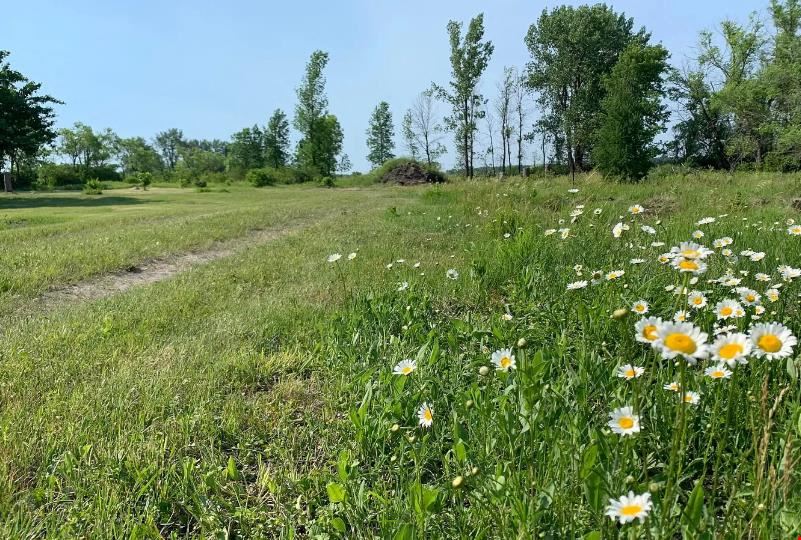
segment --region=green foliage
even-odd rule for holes
[[[450,48],[451,79],[448,89],[434,85],[433,90],[439,98],[451,105],[452,109],[451,115],[445,119],[446,126],[454,135],[457,149],[461,155],[461,162],[464,167],[464,174],[468,177],[473,177],[473,164],[475,149],[475,134],[477,130],[477,119],[483,117],[483,97],[478,92],[480,79],[485,70],[494,51],[494,46],[491,41],[484,41],[484,18],[482,13],[472,18],[463,37],[462,35],[463,23],[451,20],[447,26]],[[429,157],[429,163],[434,159]]]
[[[110,129],[100,132],[96,132],[89,126],[76,121],[73,128],[64,128],[59,131],[59,139],[58,152],[69,160],[73,167],[81,170],[84,178],[89,178],[91,169],[106,166],[115,150],[116,136]]]
[[[29,80],[21,73],[11,68],[7,60],[8,52],[0,49],[0,171],[4,170],[7,159],[10,164],[9,170],[18,170],[19,161],[36,155],[46,145],[50,144],[57,137],[54,130],[55,116],[52,106],[61,102],[47,95],[40,94],[41,84]]]
[[[154,141],[156,147],[160,152],[166,166],[170,171],[175,169],[179,159],[179,150],[185,144],[182,130],[176,128],[172,128],[157,134]]]
[[[528,86],[538,93],[538,102],[544,115],[538,124],[540,129],[550,135],[556,148],[563,153],[570,168],[581,170],[585,164],[586,156],[592,152],[592,142],[605,92],[603,80],[612,70],[621,54],[634,42],[645,46],[650,36],[642,29],[635,33],[633,20],[617,13],[607,5],[598,4],[591,6],[561,6],[548,11],[544,9],[536,24],[531,25],[525,39],[531,58],[528,68]]]
[[[102,194],[103,190],[105,187],[101,181],[97,177],[89,180],[84,184],[83,191],[84,194],[98,195]]]
[[[285,113],[280,109],[276,109],[269,120],[263,135],[264,139],[264,160],[266,165],[275,168],[280,168],[286,166],[289,160],[289,148],[290,142],[289,123]]]
[[[386,161],[393,158],[394,143],[393,139],[394,135],[394,128],[392,119],[392,115],[387,102],[382,101],[375,108],[370,118],[367,133],[367,145],[369,152],[367,156],[368,161],[375,167],[379,166]]]
[[[141,137],[126,138],[117,138],[113,142],[113,149],[119,161],[123,176],[130,174],[143,173],[156,174],[161,172],[164,168],[164,164],[161,157],[157,151]]]
[[[245,178],[247,182],[257,187],[271,186],[278,182],[278,170],[273,168],[265,168],[261,169],[255,169],[248,171]]]
[[[250,128],[245,128],[232,136],[232,141],[228,148],[228,167],[241,174],[245,171],[262,167],[265,161],[265,155],[264,151],[265,145],[264,134],[257,124]]]
[[[594,146],[593,157],[599,170],[606,175],[629,180],[639,180],[646,175],[659,151],[654,142],[655,137],[665,130],[664,126],[669,116],[666,106],[662,103],[664,74],[667,70],[668,51],[660,45],[649,46],[633,43],[621,55],[617,63],[604,81],[604,95],[599,116],[599,126],[594,135]]]
[[[298,99],[293,122],[295,127],[301,134],[301,139],[298,143],[296,154],[296,162],[300,167],[315,170],[321,177],[333,175],[337,168],[337,162],[342,146],[343,135],[341,127],[336,117],[328,113],[328,101],[325,91],[325,78],[323,72],[328,62],[328,53],[318,50],[313,52],[307,65],[304,77],[296,92]]]

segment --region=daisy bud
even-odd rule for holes
[[[521,349],[526,347],[527,343],[526,339],[521,337],[517,342],[517,348],[519,348]]]
[[[764,503],[760,503],[759,505],[758,503],[757,510],[760,511],[761,511],[765,509],[765,507]]]
[[[479,471],[478,467],[473,467],[471,470],[471,474],[473,475],[477,475],[479,472]]]
[[[649,484],[649,490],[651,493],[655,493],[659,491],[660,487],[658,483],[653,482]]]
[[[456,477],[452,480],[452,486],[455,490],[461,487],[464,481],[463,475],[462,477],[461,475]]]
[[[489,367],[485,366],[483,366],[479,369],[479,373],[481,376],[485,376],[488,375],[489,371]]]
[[[391,426],[390,431],[393,432],[393,433],[398,431],[399,429],[399,424],[396,423]]]
[[[408,441],[411,443],[414,443],[416,439],[417,438],[413,435],[411,435],[408,437]]]
[[[394,463],[397,459],[397,456],[393,455],[392,455],[390,459],[390,461]]]
[[[612,318],[616,320],[620,320],[626,317],[628,313],[628,310],[624,308],[620,308],[615,310],[612,314]]]
[[[633,483],[635,479],[634,478],[634,477],[630,475],[626,477],[625,480],[626,483],[629,484]]]
[[[465,403],[465,407],[468,409],[472,408],[474,404],[474,401],[472,400],[467,400]]]

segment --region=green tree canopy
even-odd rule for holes
[[[393,157],[394,143],[393,139],[395,134],[391,113],[388,102],[382,101],[376,107],[371,115],[367,132],[367,145],[369,152],[367,156],[368,161],[375,167],[379,166]]]
[[[285,167],[289,160],[289,150],[290,140],[289,123],[285,113],[280,109],[276,109],[273,113],[268,121],[264,134],[264,155],[265,163],[270,166],[276,168]]]
[[[616,65],[604,81],[605,96],[602,102],[599,117],[599,127],[595,133],[593,156],[599,170],[605,174],[629,180],[638,180],[646,175],[659,150],[654,143],[655,136],[664,131],[669,114],[663,102],[665,75],[668,68],[667,61],[669,53],[662,45],[648,46],[633,42],[621,55]]]
[[[21,159],[36,155],[42,147],[52,143],[58,135],[54,129],[55,115],[52,105],[62,103],[48,95],[40,94],[41,84],[31,81],[19,72],[13,69],[7,61],[8,52],[0,50],[0,171],[4,168],[5,162],[8,161],[12,171]]]
[[[531,25],[525,38],[531,57],[528,67],[528,86],[538,92],[538,101],[543,115],[540,125],[552,130],[551,137],[559,141],[571,170],[583,169],[587,155],[592,151],[592,141],[605,91],[603,80],[612,70],[622,52],[632,43],[646,44],[650,36],[642,29],[635,33],[633,20],[615,12],[603,3],[590,6],[560,6],[549,12],[544,10],[536,23]]]

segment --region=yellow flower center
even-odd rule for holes
[[[694,249],[686,249],[681,252],[682,256],[687,259],[694,259],[699,257],[700,256],[700,252],[698,250]]]
[[[703,300],[701,297],[696,297],[692,300],[695,305],[699,305],[702,304]]]
[[[684,397],[684,402],[687,403],[691,403],[693,400],[693,396],[689,394],[686,394]]]
[[[624,506],[620,509],[620,514],[627,517],[636,516],[640,514],[643,509],[641,505],[635,504],[632,504]]]
[[[634,422],[632,418],[630,417],[623,417],[619,419],[619,427],[623,429],[630,429],[634,426]]]
[[[507,356],[503,356],[500,360],[500,365],[502,368],[506,368],[510,366],[511,364],[511,359]]]
[[[735,358],[742,353],[744,349],[743,346],[737,343],[730,343],[722,346],[718,351],[718,355],[722,358],[729,360]]]
[[[698,264],[693,261],[688,259],[683,259],[685,260],[680,261],[678,265],[680,269],[685,270],[696,270],[699,268]]]
[[[628,377],[634,377],[635,375],[635,371],[632,369],[628,369],[627,371],[626,369],[625,376]]]
[[[692,354],[697,350],[697,346],[694,340],[686,334],[680,333],[674,333],[667,336],[664,341],[665,345],[670,349],[676,351],[686,354]]]
[[[653,341],[657,339],[657,335],[656,331],[657,329],[655,325],[648,325],[643,328],[642,333],[643,337],[649,341]]]
[[[716,370],[710,373],[710,374],[712,378],[722,378],[726,375],[725,374],[722,370]]]
[[[754,295],[753,294],[750,294],[746,295],[746,300],[750,302],[754,302],[756,299]]]
[[[425,420],[429,422],[433,420],[433,417],[430,409],[426,408],[428,409],[425,409],[423,415]]]
[[[724,306],[726,307],[722,307],[719,313],[722,316],[726,317],[732,315],[734,309],[728,306]]]
[[[765,334],[759,338],[757,343],[760,348],[767,352],[772,353],[778,352],[782,347],[783,343],[778,337],[772,334]]]
[[[412,371],[412,370],[411,366],[404,366],[401,371],[402,371],[402,374],[407,375],[411,373]]]

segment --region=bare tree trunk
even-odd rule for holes
[[[3,175],[4,191],[7,193],[13,192],[13,183],[12,181],[13,177],[11,173],[7,173],[2,173]]]

